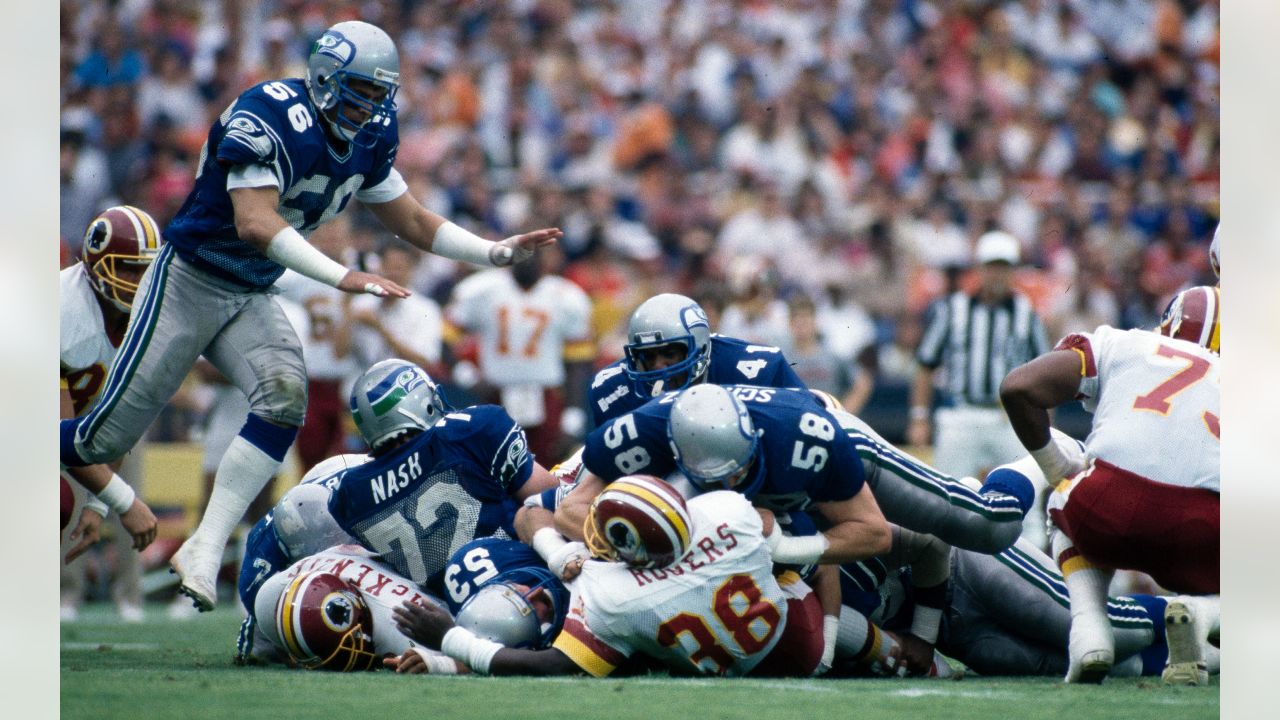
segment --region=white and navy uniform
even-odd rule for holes
[[[932,534],[950,544],[984,552],[997,552],[1011,546],[1021,532],[1024,501],[1003,492],[979,492],[894,448],[858,418],[846,412],[829,413],[808,390],[743,386],[726,386],[744,404],[760,437],[756,461],[740,487],[752,487],[760,473],[764,477],[749,497],[757,505],[782,514],[805,510],[811,503],[841,501],[854,497],[866,483],[887,520],[912,530]],[[607,483],[625,475],[646,474],[664,477],[678,469],[667,433],[671,408],[679,392],[673,391],[605,424],[588,435],[583,453],[584,467]]]
[[[739,494],[720,490],[688,500],[691,521],[690,552],[681,560],[663,569],[637,569],[620,562],[588,561],[571,587],[569,616],[553,644],[593,677],[606,677],[635,653],[659,660],[675,673],[738,676],[751,672],[780,643],[793,606],[790,602],[811,592],[793,572],[786,575],[787,589],[772,574],[772,561],[758,512]],[[807,674],[805,668],[795,668],[798,674]]]
[[[927,369],[945,368],[944,404],[935,415],[936,434],[933,464],[944,472],[959,477],[981,477],[980,473],[1023,456],[1025,452],[999,404],[999,387],[1007,372],[1050,350],[1044,325],[1027,298],[1017,293],[994,305],[982,303],[970,294],[957,292],[934,304],[916,354],[917,361]]]
[[[1060,485],[1049,498],[1049,518],[1074,542],[1075,550],[1092,563],[1106,567],[1141,570],[1151,575],[1164,588],[1192,594],[1218,593],[1220,536],[1220,356],[1197,344],[1142,330],[1118,330],[1104,325],[1091,333],[1071,334],[1059,342],[1058,349],[1075,351],[1080,357],[1079,397],[1095,419],[1085,444],[1086,470]]]
[[[250,611],[254,619],[254,639],[244,656],[266,661],[282,661],[288,654],[276,628],[276,606],[289,581],[304,572],[325,572],[335,574],[357,587],[372,616],[373,654],[380,656],[401,654],[416,644],[397,629],[392,610],[407,602],[424,606],[429,602],[445,610],[443,601],[427,593],[411,580],[397,573],[373,554],[358,545],[339,545],[297,561],[265,582],[255,597],[255,604]]]
[[[99,402],[82,421],[62,427],[62,462],[84,465],[116,457],[133,445],[177,389],[201,353],[245,393],[255,417],[291,428],[303,423],[306,400],[306,375],[299,340],[269,290],[285,269],[237,236],[229,190],[241,187],[276,187],[281,195],[277,209],[283,218],[304,236],[343,209],[352,196],[364,202],[387,202],[406,192],[406,184],[392,166],[399,140],[394,118],[372,149],[351,144],[340,153],[331,145],[301,78],[261,83],[244,92],[214,121],[201,153],[194,188],[164,232],[165,245],[140,282],[130,326]],[[292,436],[263,439],[267,452],[281,460]]]
[[[343,473],[331,496],[329,510],[339,525],[399,572],[437,594],[442,594],[442,575],[451,556],[465,544],[479,537],[515,538],[514,517],[520,505],[514,497],[531,476],[533,465],[523,430],[499,406],[479,405],[448,413],[444,418],[403,445]]]
[[[795,372],[780,349],[774,346],[754,344],[735,338],[714,334],[710,338],[710,357],[705,382],[720,385],[749,385],[784,388],[806,388],[805,384]],[[641,393],[627,376],[624,367],[626,360],[622,358],[596,373],[588,395],[595,428],[612,419],[635,410],[653,398]]]

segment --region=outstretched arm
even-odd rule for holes
[[[497,675],[565,675],[582,673],[582,669],[560,650],[553,648],[538,650],[508,648],[476,636],[466,629],[458,627],[445,611],[433,605],[424,606],[406,602],[392,611],[398,628],[407,637],[431,649],[441,651],[479,673]]]
[[[1000,393],[1002,404],[1016,434],[1040,466],[1049,482],[1054,484],[1072,464],[1053,441],[1050,432],[1050,418],[1048,410],[1076,398],[1083,375],[1083,362],[1081,354],[1074,349],[1051,351],[1011,371],[1001,384]]]
[[[518,263],[532,256],[538,248],[554,243],[563,234],[558,228],[546,228],[512,236],[495,243],[475,235],[422,206],[408,191],[393,200],[383,203],[370,203],[366,205],[387,229],[419,248],[448,258],[481,266],[502,267]]]

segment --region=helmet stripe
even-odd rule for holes
[[[664,517],[676,531],[679,537],[678,547],[687,547],[689,543],[689,528],[685,518],[679,513],[675,504],[668,499],[660,497],[652,490],[647,487],[636,482],[627,482],[620,490],[632,495],[645,502]]]
[[[1213,287],[1209,297],[1212,306],[1211,311],[1207,314],[1211,319],[1211,330],[1206,347],[1216,352],[1220,352],[1220,289],[1217,287]]]
[[[298,638],[300,634],[295,626],[294,621],[297,615],[294,601],[299,589],[298,577],[288,584],[280,600],[280,604],[277,610],[277,625],[282,640],[291,654],[298,650]]]
[[[134,236],[140,243],[145,242],[146,236],[150,229],[145,227],[145,223],[132,206],[119,206],[118,208],[124,216],[128,218],[134,229]]]
[[[125,205],[123,208],[136,214],[145,232],[139,237],[143,242],[143,249],[153,251],[158,250],[160,233],[158,228],[154,220],[150,214],[133,206]]]

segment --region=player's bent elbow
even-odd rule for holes
[[[1027,364],[1016,368],[1009,372],[1000,384],[999,392],[1002,403],[1007,406],[1011,404],[1015,404],[1028,402],[1035,386],[1034,374],[1029,370]]]

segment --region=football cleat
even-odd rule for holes
[[[1066,683],[1100,684],[1110,671],[1114,662],[1114,635],[1105,611],[1073,613],[1070,631],[1069,650],[1069,669],[1065,678]]]
[[[1195,686],[1208,684],[1208,670],[1202,652],[1196,620],[1190,604],[1183,599],[1175,599],[1167,604],[1164,615],[1166,634],[1166,641],[1169,649],[1168,662],[1162,674],[1162,679],[1165,685],[1186,685]]]
[[[171,572],[179,575],[181,582],[178,591],[192,600],[196,608],[201,612],[208,612],[215,608],[217,599],[216,580],[220,567],[221,549],[204,543],[193,536],[186,541],[170,559]]]

